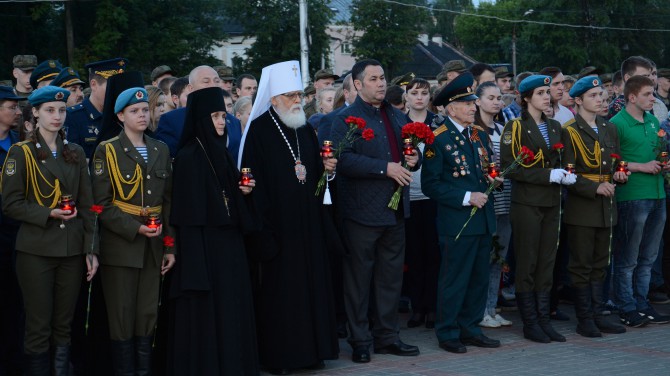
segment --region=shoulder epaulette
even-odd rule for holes
[[[442,125],[433,131],[435,137],[446,131],[447,129],[446,125],[442,124],[444,125]]]
[[[100,142],[101,145],[107,144],[117,140],[120,138],[118,136],[114,136],[116,137],[113,137],[107,140]]]
[[[473,124],[473,127],[479,130],[480,131],[485,132],[486,130],[480,126],[478,125]]]
[[[569,120],[564,124],[563,123],[562,128],[567,128],[567,127],[572,125],[576,123],[576,120],[573,118]]]
[[[67,110],[71,111],[75,111],[80,109],[83,108],[83,104],[79,103],[80,104],[77,104],[73,106],[67,108]]]
[[[14,145],[21,146],[29,143],[32,141],[26,140],[22,141],[21,141],[14,144]]]

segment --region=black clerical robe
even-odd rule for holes
[[[245,142],[241,167],[250,167],[256,181],[256,187],[252,195],[261,214],[263,228],[261,236],[254,236],[247,250],[258,261],[256,309],[259,355],[261,364],[268,368],[280,368],[295,369],[313,365],[320,360],[338,358],[338,346],[327,250],[330,237],[336,233],[332,225],[328,225],[320,196],[315,196],[317,183],[323,171],[319,145],[313,130],[308,125],[295,130],[284,125],[275,111],[271,109],[252,122]],[[296,176],[294,154],[306,168],[306,181],[302,184]],[[292,154],[287,141],[293,150]]]

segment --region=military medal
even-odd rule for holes
[[[460,168],[460,174],[463,176],[467,175],[466,174],[465,168],[466,167],[462,166]]]
[[[459,143],[461,146],[464,146],[464,141],[462,140],[460,140]]]
[[[456,178],[460,177],[459,176],[459,173],[456,171],[453,172],[453,177]]]
[[[445,145],[445,149],[448,151],[451,151],[452,150],[452,146],[450,145]]]
[[[284,139],[295,162],[294,170],[297,178],[300,184],[304,184],[306,181],[306,177],[307,173],[306,168],[301,162],[300,157],[299,138],[297,134],[297,130],[294,130],[296,136],[297,150],[297,157],[283,131],[270,111],[270,115],[278,129],[280,133]]]

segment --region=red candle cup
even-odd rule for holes
[[[667,152],[661,152],[659,158],[660,163],[663,165],[667,165],[667,164],[669,160],[669,153]]]
[[[406,155],[413,155],[414,151],[414,147],[412,144],[411,139],[407,138],[403,140],[404,145],[403,146],[403,154]]]
[[[622,172],[626,173],[629,172],[628,166],[628,162],[624,161],[620,161],[616,169],[617,172]]]
[[[565,169],[569,174],[573,174],[575,173],[575,169],[574,164],[567,164],[567,167]]]
[[[244,186],[248,186],[253,178],[253,176],[251,173],[251,169],[249,168],[242,168],[241,171],[241,177],[239,183],[239,185]]]
[[[70,214],[74,212],[75,208],[75,202],[73,199],[72,195],[66,194],[62,195],[59,202],[59,209],[63,210],[67,210],[70,211]]]
[[[147,218],[145,224],[148,227],[152,229],[157,229],[160,227],[161,223],[160,215],[156,213],[151,213]]]
[[[326,158],[331,158],[332,156],[333,150],[332,141],[325,140],[322,145],[320,153],[321,157]]]
[[[499,169],[495,162],[491,162],[488,167],[487,169],[487,173],[491,178],[495,178],[499,176]]]

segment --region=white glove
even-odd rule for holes
[[[577,178],[576,174],[566,174],[561,181],[560,184],[565,185],[571,185],[575,183]]]
[[[550,183],[554,183],[561,184],[562,181],[565,175],[567,175],[567,171],[563,169],[552,169],[550,173]]]

